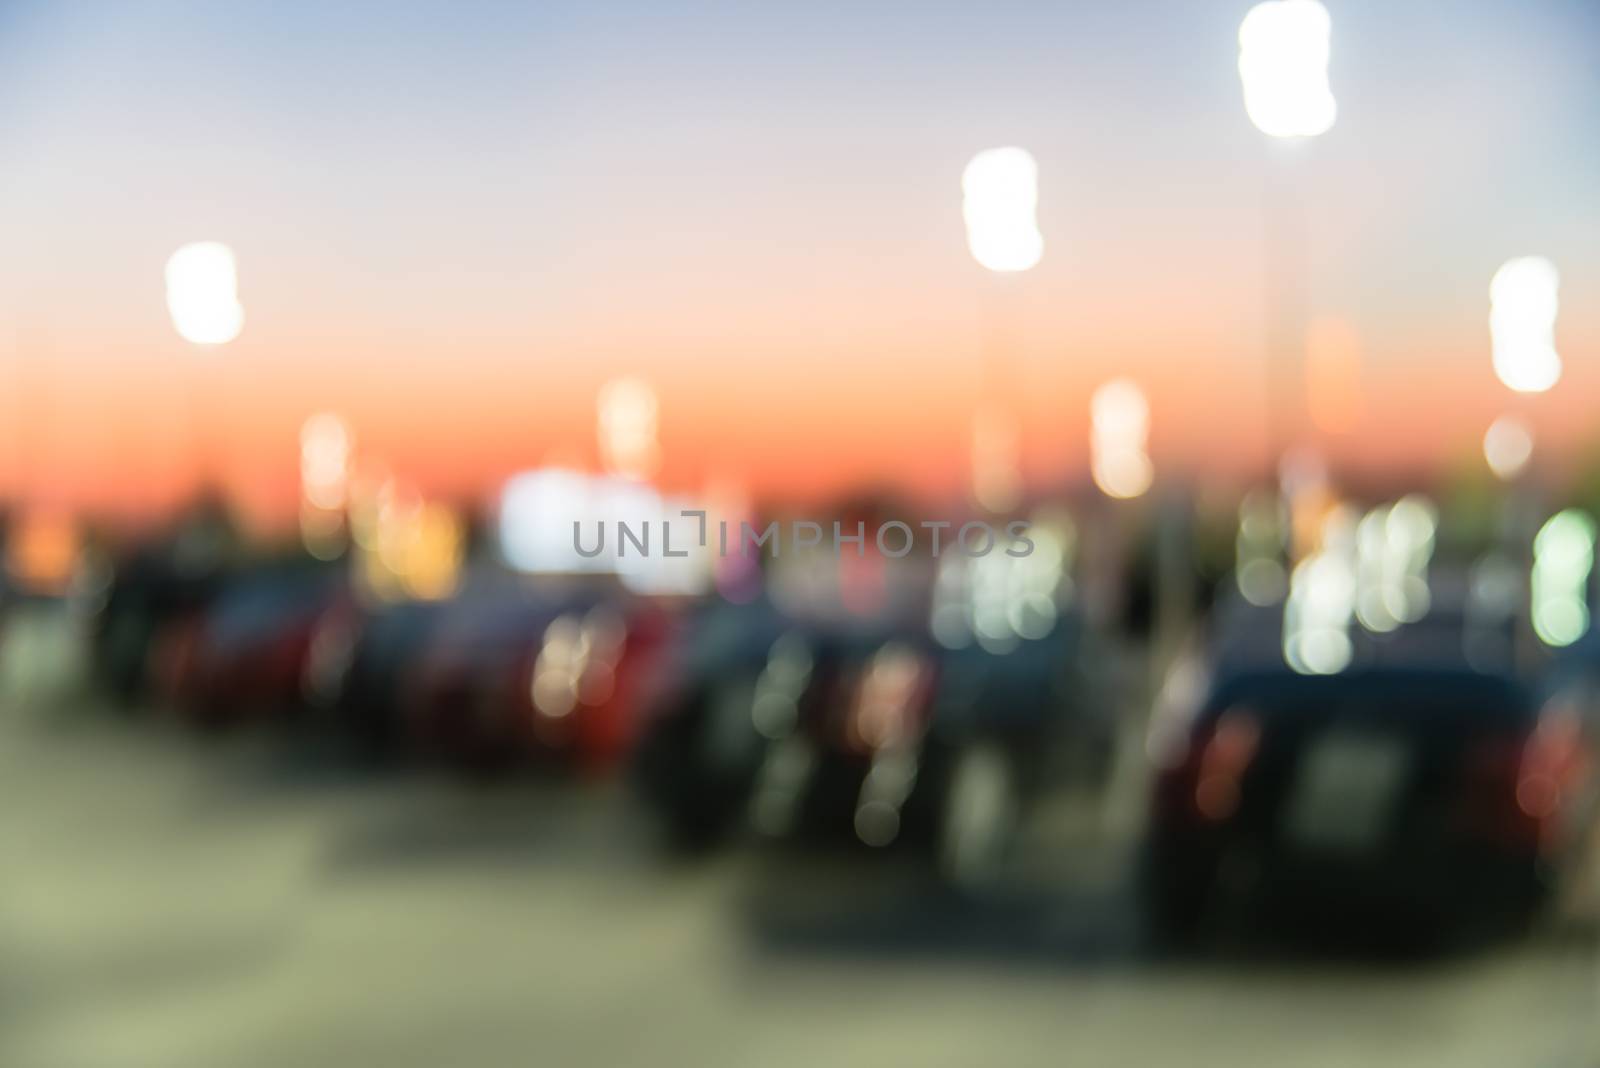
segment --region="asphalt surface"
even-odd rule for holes
[[[1192,960],[1163,960],[1148,953],[1127,894],[1128,829],[1081,799],[1055,805],[1035,827],[1013,881],[983,902],[955,900],[928,883],[917,866],[864,851],[744,844],[693,862],[667,855],[625,793],[613,785],[522,781],[476,784],[434,771],[358,771],[315,740],[266,730],[199,738],[151,710],[113,710],[60,684],[76,674],[69,634],[53,625],[12,631],[0,655],[0,1066],[104,1066],[625,1064],[710,1065],[1048,1064],[1586,1066],[1600,1065],[1600,972],[1592,935],[1554,922],[1524,936],[1420,958],[1392,959],[1270,947],[1222,947]]]

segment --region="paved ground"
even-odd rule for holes
[[[357,774],[308,745],[265,733],[211,740],[55,693],[36,676],[70,670],[64,644],[37,634],[7,647],[0,715],[0,1066],[229,1066],[578,1064],[887,1065],[1050,1064],[1584,1066],[1600,1065],[1600,973],[1591,941],[1558,930],[1447,959],[1395,964],[1237,953],[1177,965],[1146,959],[1125,896],[1121,848],[1073,811],[1059,811],[1038,834],[1036,861],[1013,890],[981,909],[948,902],[902,867],[855,855],[822,855],[749,847],[694,865],[664,858],[624,796],[612,788],[519,783],[484,787],[426,774]]]

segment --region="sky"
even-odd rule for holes
[[[1571,453],[1600,436],[1600,7],[1577,0],[1330,1],[1336,126],[1313,143],[1271,143],[1246,120],[1235,63],[1243,3],[686,4],[11,3],[0,22],[0,491],[75,507],[131,512],[171,504],[198,475],[219,473],[266,513],[294,501],[298,426],[313,411],[343,413],[364,452],[437,494],[486,495],[512,471],[553,461],[595,463],[595,392],[619,374],[645,377],[661,397],[662,482],[678,490],[730,478],[765,496],[808,497],[875,483],[936,495],[964,484],[974,399],[995,388],[1021,421],[1025,475],[1037,486],[1083,480],[1090,392],[1111,377],[1134,378],[1151,399],[1151,453],[1159,472],[1233,475],[1261,470],[1269,453],[1269,301],[1285,292],[1269,263],[1294,263],[1303,321],[1340,323],[1361,349],[1358,418],[1336,434],[1293,420],[1338,465],[1359,471],[1441,468],[1472,452],[1497,413],[1519,411],[1551,454]],[[1487,324],[1488,279],[1506,258],[1538,253],[1561,268],[1563,381],[1547,395],[1517,398],[1493,378]],[[966,252],[960,213],[961,168],[981,148],[1023,145],[1038,159],[1044,259],[1024,276],[989,276]],[[200,351],[177,339],[165,314],[161,268],[173,249],[192,240],[224,240],[238,256],[245,332],[227,348]]]

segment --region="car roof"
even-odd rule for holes
[[[1426,699],[1431,702],[1454,701],[1476,704],[1494,703],[1516,708],[1532,709],[1533,695],[1520,680],[1505,674],[1479,671],[1465,667],[1379,665],[1353,668],[1340,673],[1324,675],[1302,675],[1285,668],[1262,668],[1234,671],[1217,676],[1206,706],[1215,709],[1242,702],[1257,702],[1270,706],[1279,701],[1305,699],[1396,701]]]

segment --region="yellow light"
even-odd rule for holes
[[[1337,506],[1326,515],[1321,526],[1321,547],[1298,564],[1291,573],[1290,590],[1283,617],[1283,656],[1290,669],[1302,674],[1335,674],[1345,669],[1353,658],[1353,644],[1348,632],[1357,602],[1356,547],[1356,524],[1349,508]]]
[[[456,588],[465,553],[465,532],[463,522],[451,509],[430,501],[415,514],[403,558],[402,581],[408,593],[416,599],[436,600],[448,597]]]
[[[1485,459],[1492,472],[1502,480],[1511,480],[1522,472],[1530,460],[1533,452],[1534,444],[1531,432],[1523,422],[1511,416],[1502,416],[1494,421],[1486,432],[1483,443]]]
[[[6,570],[19,586],[32,592],[59,593],[67,588],[79,555],[80,545],[79,530],[68,515],[53,512],[29,513],[14,529],[5,547]]]
[[[599,444],[606,470],[627,478],[644,480],[655,474],[660,462],[660,452],[657,433],[659,405],[655,391],[647,381],[635,377],[626,377],[613,380],[604,385],[598,395]]]
[[[1092,466],[1092,476],[1097,486],[1109,496],[1119,499],[1133,499],[1145,493],[1153,482],[1153,467],[1148,457],[1142,452],[1131,450],[1114,450],[1100,453]]]
[[[1103,384],[1097,389],[1091,401],[1091,474],[1097,486],[1109,496],[1120,499],[1136,498],[1148,490],[1153,481],[1153,467],[1146,451],[1149,422],[1149,408],[1143,392],[1137,384],[1127,379],[1117,379]]]
[[[320,509],[339,509],[346,504],[352,443],[352,436],[346,424],[335,414],[325,412],[312,415],[303,424],[300,436],[302,490],[306,501]]]

